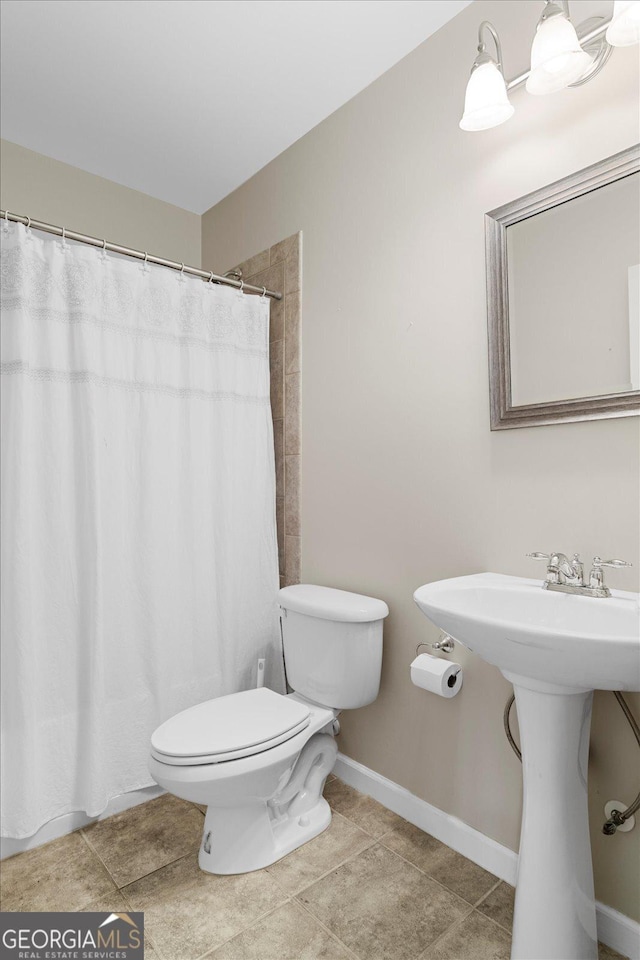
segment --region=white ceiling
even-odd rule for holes
[[[8,140],[198,213],[212,206],[393,65],[464,8],[472,0],[28,0],[2,0],[2,135]]]

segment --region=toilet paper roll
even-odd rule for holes
[[[412,683],[421,688],[446,698],[450,698],[456,695],[462,686],[463,678],[462,665],[426,654],[420,654],[411,664],[410,671]]]

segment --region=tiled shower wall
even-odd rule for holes
[[[244,282],[283,292],[283,300],[270,300],[270,345],[271,401],[274,435],[276,479],[276,508],[280,579],[281,586],[298,583],[300,579],[300,424],[301,409],[300,392],[301,360],[300,311],[301,297],[301,251],[302,233],[298,232],[238,265]]]

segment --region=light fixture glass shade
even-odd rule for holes
[[[558,91],[580,79],[588,69],[592,61],[592,57],[581,48],[575,29],[564,13],[558,13],[540,21],[533,41],[531,53],[531,71],[526,83],[526,89],[531,94],[542,95]]]
[[[478,131],[494,127],[504,122],[514,114],[514,108],[508,98],[504,76],[494,61],[488,59],[473,69],[466,88],[464,112],[459,124],[460,128],[466,131]]]
[[[612,19],[606,33],[606,40],[610,45],[618,47],[635,45],[640,42],[640,0],[615,0]]]

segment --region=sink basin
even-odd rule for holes
[[[597,932],[587,804],[588,751],[593,689],[640,690],[640,597],[634,593],[613,591],[610,598],[585,597],[543,590],[542,581],[485,573],[429,583],[416,590],[413,598],[426,616],[467,648],[499,668],[514,685],[521,740],[524,799],[512,941],[512,960],[597,960]],[[465,690],[473,680],[472,676],[465,680]]]
[[[483,573],[426,584],[414,593],[415,601],[426,616],[465,646],[503,671],[554,684],[585,690],[598,689],[640,691],[640,606],[638,594],[612,590],[612,598],[592,598],[542,590],[541,581],[489,573]]]

